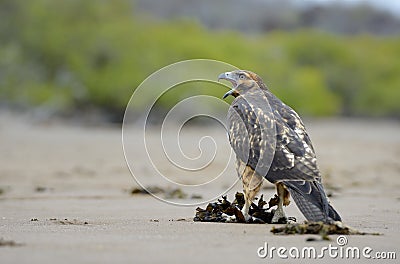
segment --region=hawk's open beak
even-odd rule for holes
[[[226,93],[224,94],[225,95],[221,98],[224,99],[229,96],[233,94],[235,91],[232,89],[230,90]]]
[[[218,77],[218,81],[222,79],[226,80],[231,82],[232,86],[233,86],[231,90],[224,94],[223,99],[224,99],[230,95],[232,95],[236,97],[238,94],[238,93],[235,89],[237,85],[236,81],[232,76],[231,72],[227,72],[220,74]]]

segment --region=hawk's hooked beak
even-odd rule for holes
[[[235,96],[235,97],[238,96],[238,92],[234,89],[237,87],[236,79],[233,77],[231,72],[227,72],[220,74],[218,77],[218,81],[222,79],[230,81],[232,85],[233,86],[231,90],[224,94],[223,99],[224,99],[230,95]]]

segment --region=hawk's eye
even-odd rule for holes
[[[239,77],[242,81],[243,80],[245,79],[245,75],[244,74],[240,74]]]

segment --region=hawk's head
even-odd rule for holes
[[[218,80],[222,79],[230,81],[232,85],[232,89],[223,96],[224,100],[227,96],[231,95],[235,97],[239,96],[239,95],[243,94],[252,89],[267,89],[261,78],[256,74],[250,71],[242,70],[234,70],[236,71],[222,73],[218,76]]]

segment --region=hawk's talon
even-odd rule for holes
[[[250,222],[252,220],[252,216],[247,213],[243,213],[243,211],[241,211],[242,214],[246,223]]]
[[[273,217],[271,221],[271,223],[277,223],[277,224],[281,223],[285,223],[287,222],[287,218],[284,213],[283,208],[278,206],[278,209],[274,211],[274,213]]]

